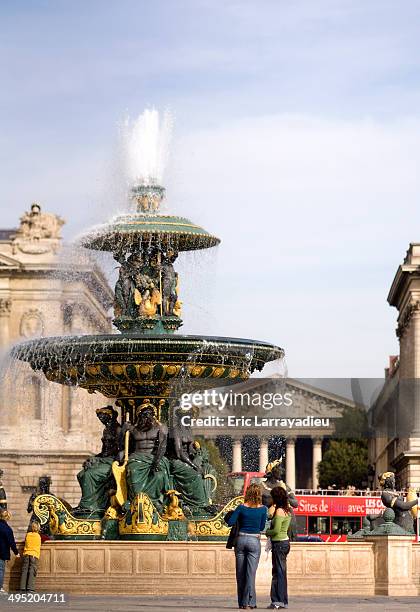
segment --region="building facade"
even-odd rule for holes
[[[337,421],[346,409],[356,407],[353,401],[325,390],[317,388],[294,379],[256,378],[231,388],[237,396],[247,395],[253,398],[261,398],[280,394],[285,398],[291,398],[290,403],[268,410],[255,405],[247,405],[237,400],[221,409],[221,404],[216,401],[212,406],[200,406],[200,417],[205,418],[213,417],[214,425],[205,425],[205,437],[215,441],[223,454],[223,449],[229,448],[227,457],[233,472],[250,471],[264,472],[269,461],[278,457],[278,437],[286,437],[285,454],[286,482],[293,489],[319,489],[318,468],[328,439],[334,436]],[[229,416],[240,420],[233,426],[226,425]],[[203,429],[196,426],[193,430],[196,436],[203,435]],[[218,425],[215,420],[219,416],[224,417],[223,426]],[[228,389],[222,389],[217,392],[229,393]]]
[[[95,262],[83,252],[63,244],[60,231],[64,221],[56,215],[43,212],[38,204],[34,204],[21,218],[19,228],[0,231],[0,365],[1,369],[0,424],[0,467],[4,470],[3,483],[7,492],[9,508],[13,515],[13,524],[19,533],[27,529],[28,517],[26,510],[29,495],[36,489],[39,477],[47,474],[52,480],[51,491],[75,505],[80,497],[76,475],[87,456],[99,449],[101,428],[95,414],[95,408],[105,404],[104,398],[88,394],[84,391],[51,383],[24,363],[10,361],[7,351],[11,345],[42,336],[74,335],[80,333],[111,333],[109,313],[113,295],[105,278]]]
[[[396,472],[399,487],[404,488],[410,486],[420,488],[420,243],[411,243],[403,263],[399,266],[388,295],[388,303],[397,309],[398,313],[396,331],[400,348],[399,355],[391,357],[389,366],[386,371],[386,379],[382,391],[370,410],[370,420],[374,436],[371,441],[370,450],[370,461],[375,465],[377,475],[390,469]]]

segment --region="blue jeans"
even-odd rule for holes
[[[2,559],[0,559],[0,589],[4,588],[3,587],[5,570],[6,565],[6,561]]]
[[[288,540],[283,541],[272,541],[272,570],[271,599],[272,604],[279,605],[288,605],[287,578],[287,567],[286,558],[290,551],[290,544]]]
[[[236,567],[237,594],[238,598],[238,606],[256,606],[256,597],[255,582],[256,574],[261,552],[261,548],[260,539],[252,535],[239,535],[237,539],[235,547]]]

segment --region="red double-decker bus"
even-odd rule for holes
[[[294,510],[299,536],[317,536],[325,541],[345,541],[347,537],[362,528],[362,522],[364,517],[371,514],[376,515],[381,513],[385,509],[381,501],[380,492],[354,491],[351,496],[344,491],[322,491],[316,492],[297,490],[295,494],[299,506]],[[238,472],[229,474],[228,478],[232,484],[236,495],[243,495],[250,484],[254,482],[259,483],[264,479],[264,474],[259,472]]]

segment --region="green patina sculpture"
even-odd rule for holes
[[[194,442],[190,428],[182,424],[182,417],[185,413],[179,408],[174,411],[174,421],[172,430],[171,443],[169,450],[170,464],[170,470],[173,488],[180,492],[184,510],[187,514],[198,515],[212,511],[211,505],[211,495],[213,482],[217,486],[214,469],[209,462],[208,458],[198,442]]]
[[[380,524],[374,529],[370,531],[367,535],[371,536],[382,535],[411,535],[414,533],[413,530],[409,531],[404,529],[398,524],[396,522],[396,514],[391,508],[387,508],[383,513],[383,518],[384,522]]]
[[[392,510],[395,514],[393,521],[399,527],[407,534],[414,534],[413,516],[410,510],[418,504],[417,495],[412,501],[405,501],[403,497],[395,490],[395,474],[392,472],[385,472],[380,477],[380,484],[382,488],[381,500],[385,507]],[[383,514],[384,521],[386,511]]]
[[[110,406],[97,409],[96,413],[99,419],[105,426],[102,437],[102,448],[100,453],[87,459],[83,465],[83,469],[79,472],[77,476],[82,492],[82,497],[78,507],[73,511],[77,515],[94,518],[101,517],[109,505],[110,495],[110,491],[115,488],[115,484],[112,472],[112,465],[118,453],[120,440],[121,427],[117,419],[119,413]]]
[[[404,500],[403,496],[395,490],[395,474],[392,472],[385,472],[379,476],[379,482],[382,489],[381,500],[386,509],[379,515],[368,515],[363,520],[363,528],[355,533],[348,537],[349,540],[358,539],[374,535],[414,535],[414,529],[413,516],[410,510],[418,505],[417,495],[414,495],[414,499],[410,500]]]
[[[175,490],[180,497],[180,504],[183,511],[187,516],[200,516],[212,513],[211,494],[217,485],[215,472],[208,460],[206,453],[192,437],[191,431],[180,423],[181,411],[175,411],[176,419],[172,428],[169,447],[167,449],[168,435],[168,427],[157,420],[153,404],[149,403],[139,410],[135,424],[126,423],[121,427],[117,420],[118,413],[110,406],[97,410],[98,417],[105,426],[102,441],[102,452],[88,459],[77,476],[82,490],[82,497],[78,506],[73,512],[77,516],[88,518],[101,518],[109,506],[117,487],[112,468],[114,461],[123,458],[123,442],[125,435],[129,431],[132,449],[128,456],[126,475],[128,490],[127,502],[131,502],[138,493],[146,493],[150,498],[158,510],[162,513],[170,491]]]
[[[157,420],[154,406],[150,403],[139,410],[135,424],[125,423],[122,429],[122,436],[127,430],[131,434],[134,444],[134,450],[129,455],[127,469],[127,479],[129,499],[133,499],[137,494],[143,492],[148,495],[158,510],[162,510],[165,494],[170,488],[170,482],[169,461],[165,456],[168,432],[167,426]]]

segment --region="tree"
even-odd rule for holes
[[[366,411],[363,407],[355,405],[357,406],[347,406],[342,412],[340,417],[335,420],[335,437],[349,440],[356,439],[361,441],[366,439],[368,435],[368,420]]]
[[[319,481],[321,488],[326,488],[330,485],[334,484],[339,488],[345,488],[349,485],[353,485],[357,488],[361,488],[366,485],[368,468],[368,458],[367,441],[362,439],[357,440],[345,439],[330,440],[328,447],[318,467]]]

